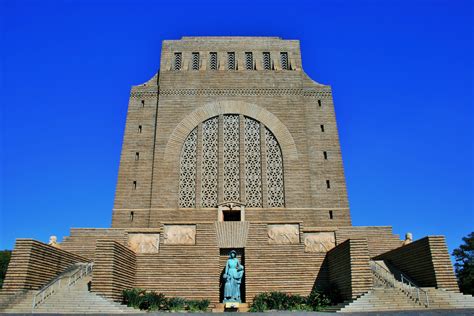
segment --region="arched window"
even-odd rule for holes
[[[284,207],[285,202],[284,196],[283,160],[280,145],[271,131],[258,121],[246,116],[235,114],[227,114],[220,116],[215,116],[203,122],[190,132],[183,144],[180,161],[179,198],[179,207],[187,208],[202,207],[216,207],[219,202],[229,201],[245,203],[247,207]]]

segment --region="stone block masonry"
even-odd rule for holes
[[[445,241],[444,236],[428,236],[401,247],[397,248],[375,257],[376,260],[383,260],[392,265],[411,278],[418,286],[425,287],[434,287],[441,288],[458,292],[459,290]]]
[[[40,288],[45,284],[75,263],[84,263],[89,261],[87,258],[31,239],[17,239],[8,268],[5,281],[3,285],[2,292],[18,292],[24,290],[35,290]]]
[[[402,242],[389,226],[352,226],[331,86],[313,81],[303,70],[299,41],[270,37],[184,37],[179,40],[163,41],[159,71],[149,81],[131,88],[110,228],[72,228],[69,236],[64,238],[59,249],[31,240],[18,240],[7,275],[5,289],[11,291],[40,287],[69,266],[80,261],[94,261],[91,290],[112,300],[120,300],[123,289],[135,287],[190,299],[209,299],[213,306],[222,302],[222,271],[230,249],[235,249],[245,268],[241,296],[247,304],[261,292],[278,291],[307,296],[314,289],[336,284],[346,299],[351,299],[368,291],[373,285],[369,262],[375,258],[385,259],[423,285],[458,290],[443,237],[431,236],[402,247]]]
[[[133,288],[135,284],[136,256],[134,252],[118,242],[111,240],[97,240],[96,247],[96,256],[94,260],[94,268],[92,278],[92,292],[97,292],[108,298],[120,301],[122,297],[122,290]]]

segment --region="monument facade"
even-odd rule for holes
[[[405,245],[389,226],[352,226],[331,87],[314,81],[303,70],[299,41],[268,37],[184,37],[163,42],[159,72],[150,80],[131,89],[111,224],[110,228],[73,228],[57,250],[94,262],[91,290],[114,299],[120,299],[122,289],[136,287],[190,299],[209,299],[214,305],[226,300],[250,302],[257,293],[278,290],[307,296],[314,287],[337,286],[346,300],[368,292],[373,285],[370,261],[387,259],[421,285],[458,291],[444,239],[438,236],[430,236]],[[19,281],[16,271],[28,275],[32,270],[19,263],[16,268],[9,268],[4,288],[12,291],[41,285],[29,284],[26,277]],[[20,250],[31,255],[36,248],[21,247],[28,241],[19,239],[12,261],[21,256]],[[238,284],[240,296],[235,293]]]

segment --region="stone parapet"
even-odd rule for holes
[[[392,250],[375,257],[376,260],[383,260],[392,265],[412,279],[419,287],[434,287],[441,288],[458,292],[459,290],[451,263],[444,236],[428,236],[401,247]]]
[[[136,256],[133,251],[116,241],[110,240],[97,240],[96,247],[96,256],[94,262],[94,267],[92,279],[92,291],[100,294],[108,298],[119,301],[122,297],[122,291],[125,289],[133,288],[135,284]]]
[[[372,277],[370,267],[370,258],[366,239],[349,239],[334,248],[328,252],[327,257],[330,283],[336,285],[341,292],[343,299],[351,299],[368,291],[372,285]]]
[[[8,268],[5,281],[2,290],[4,292],[16,292],[26,290],[35,290],[40,288],[69,267],[76,263],[90,261],[86,258],[69,252],[43,243],[32,239],[17,239]]]

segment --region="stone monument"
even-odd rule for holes
[[[270,37],[184,37],[178,40],[163,40],[159,71],[147,81],[131,88],[121,156],[110,228],[73,228],[57,249],[29,239],[18,239],[3,288],[12,293],[41,287],[73,262],[93,261],[91,291],[119,301],[124,288],[139,288],[189,299],[209,299],[214,306],[224,301],[250,303],[257,293],[279,291],[307,296],[314,287],[337,286],[345,299],[353,299],[374,287],[370,265],[376,260],[386,260],[421,286],[458,290],[445,242],[442,236],[431,236],[405,243],[387,226],[353,226],[348,201],[332,91],[329,85],[317,82],[304,72],[299,41]],[[221,286],[221,271],[225,271],[225,286]]]

